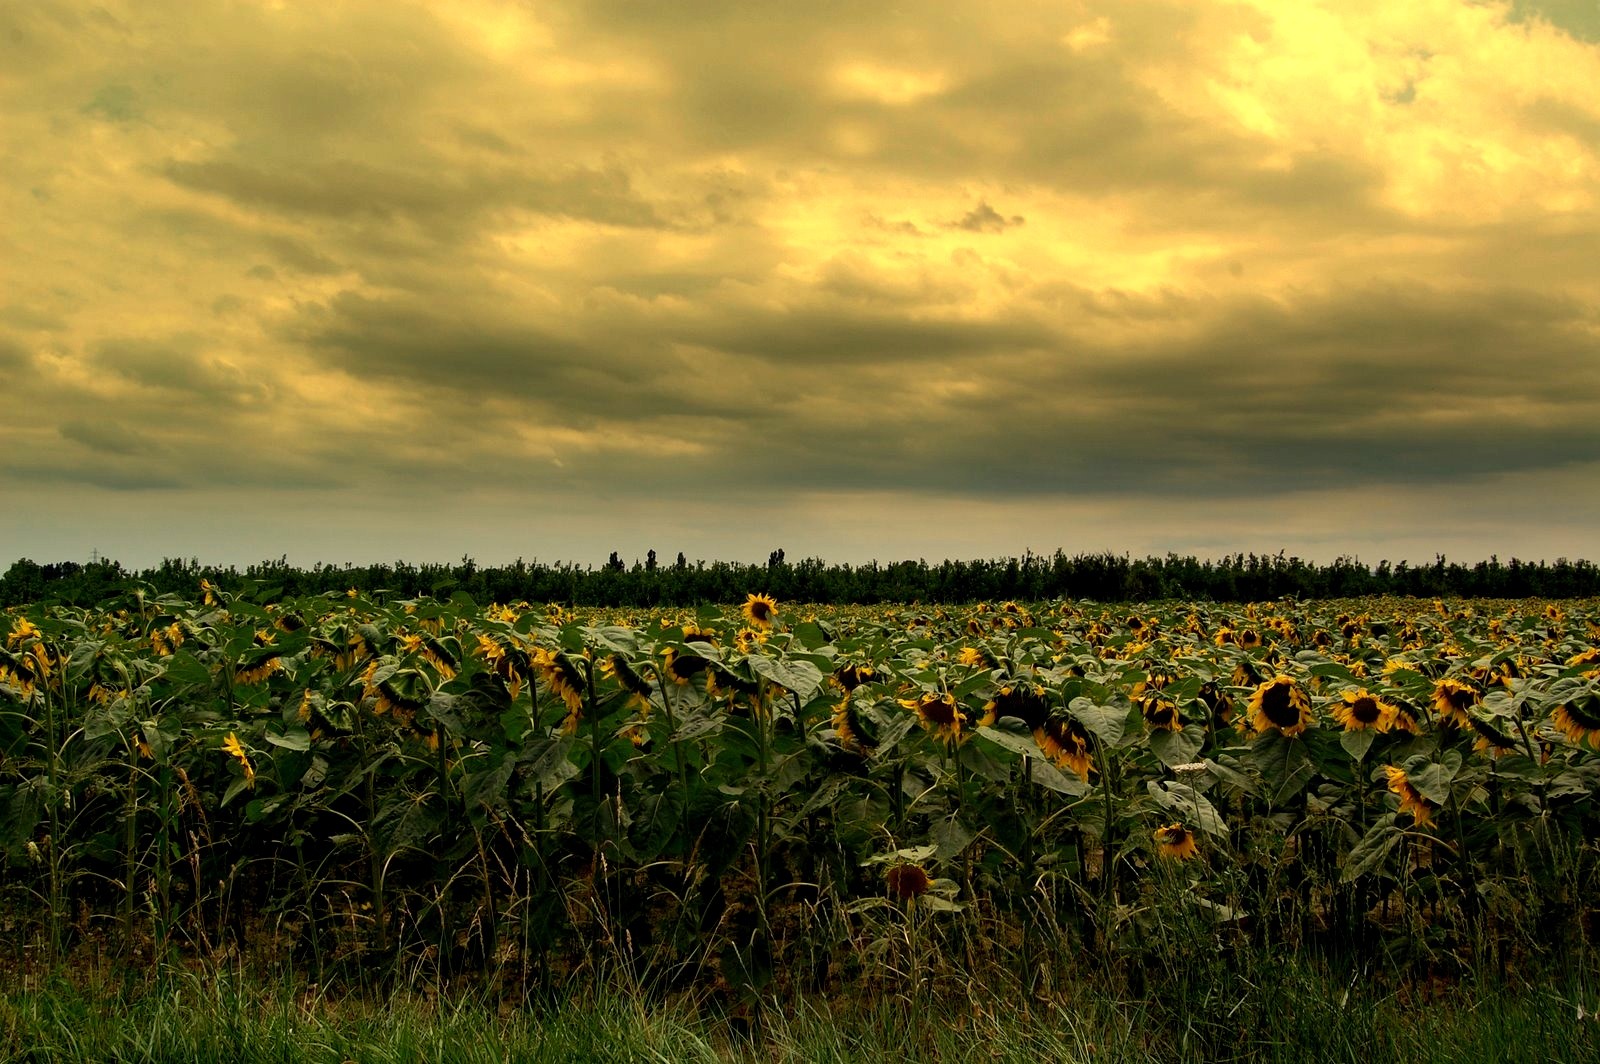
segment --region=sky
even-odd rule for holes
[[[33,0],[0,8],[0,564],[112,557],[135,569],[177,556],[218,564],[533,559],[598,564],[611,553],[746,561],[989,558],[1036,552],[1221,555],[1282,550],[1316,562],[1600,556],[1600,0],[1415,0],[927,2],[230,0]]]

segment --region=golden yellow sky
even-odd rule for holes
[[[175,554],[219,562],[558,558],[597,563],[611,551],[757,560],[781,545],[791,558],[985,557],[1039,550],[1215,553],[1286,548],[1311,559],[1600,556],[1600,4],[1444,0],[1301,2],[814,3],[219,2],[41,2],[0,7],[0,383],[0,562],[111,555],[138,567]]]

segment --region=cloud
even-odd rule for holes
[[[10,40],[0,197],[11,255],[0,357],[16,410],[0,428],[0,485],[137,492],[280,491],[299,500],[359,490],[504,514],[525,498],[553,506],[730,507],[757,496],[775,513],[785,499],[939,499],[919,513],[1099,505],[1138,514],[1301,513],[1283,500],[1481,491],[1485,480],[1580,483],[1596,461],[1600,177],[1600,53],[1585,7],[1570,3],[1362,5],[1026,3],[1005,13],[954,0],[905,16],[883,6],[787,7],[700,3],[236,5],[209,11],[154,1],[24,5],[0,12],[0,39]]]
[[[1021,215],[1003,216],[986,202],[981,202],[977,207],[970,211],[958,221],[953,223],[954,227],[975,232],[1000,232],[1012,227],[1021,226],[1026,222]]]

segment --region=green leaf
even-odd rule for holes
[[[1011,718],[1004,718],[994,726],[980,726],[975,733],[980,739],[1016,754],[1040,759],[1045,754],[1031,734],[1021,722]]]
[[[309,751],[311,744],[311,738],[309,732],[303,727],[297,725],[287,728],[282,734],[276,734],[270,730],[265,733],[264,737],[268,743],[287,750],[299,752]]]
[[[1461,759],[1459,751],[1452,750],[1444,752],[1436,763],[1412,759],[1407,762],[1406,776],[1412,787],[1430,802],[1441,806],[1447,803],[1449,796],[1449,786],[1460,768]]]
[[[936,857],[941,860],[949,860],[960,854],[976,838],[976,834],[958,819],[954,813],[935,822],[931,832],[931,837],[936,848]]]
[[[1035,756],[1030,763],[1030,775],[1034,782],[1052,791],[1075,797],[1081,797],[1089,792],[1091,788],[1087,783],[1075,775],[1070,776],[1060,770],[1054,763],[1043,757]]]
[[[773,658],[761,654],[747,655],[746,661],[752,671],[771,682],[797,694],[803,701],[811,698],[822,684],[823,675],[816,665],[806,660]]]
[[[1285,736],[1279,731],[1273,730],[1263,734],[1256,739],[1245,756],[1250,763],[1265,778],[1274,806],[1282,805],[1300,794],[1317,770],[1303,742]]]
[[[465,775],[462,784],[462,799],[470,809],[481,805],[491,809],[504,803],[506,787],[516,767],[516,758],[503,754],[493,766]]]
[[[1128,714],[1126,710],[1096,704],[1085,697],[1073,698],[1069,708],[1071,714],[1090,732],[1108,746],[1114,746],[1120,742],[1125,732]]]
[[[1373,729],[1363,729],[1354,731],[1344,731],[1340,734],[1339,741],[1341,746],[1355,762],[1361,763],[1378,735]]]
[[[165,665],[164,678],[180,688],[207,687],[211,682],[211,674],[209,668],[190,652],[180,648]]]
[[[1340,879],[1347,883],[1378,868],[1390,852],[1404,835],[1395,825],[1395,814],[1384,815],[1347,854]]]
[[[687,808],[687,795],[681,782],[675,779],[670,781],[662,792],[647,796],[639,805],[630,829],[630,841],[638,859],[648,861],[657,858],[672,841]]]
[[[1223,819],[1206,797],[1189,784],[1172,781],[1149,781],[1146,786],[1149,793],[1162,807],[1178,815],[1186,825],[1191,825],[1216,837],[1226,837],[1228,830]]]
[[[1150,735],[1149,742],[1152,751],[1162,763],[1170,767],[1194,763],[1204,743],[1205,737],[1203,728],[1197,725],[1188,725],[1180,731],[1157,730]]]

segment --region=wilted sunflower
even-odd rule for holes
[[[1489,722],[1473,715],[1470,719],[1471,727],[1478,737],[1473,748],[1476,752],[1487,753],[1492,757],[1499,757],[1516,749],[1515,740],[1495,727]]]
[[[932,885],[927,871],[917,864],[901,864],[889,868],[886,873],[886,883],[891,894],[900,899],[909,902],[927,893]]]
[[[1151,695],[1139,700],[1138,704],[1145,723],[1153,730],[1165,730],[1173,732],[1183,731],[1183,724],[1179,716],[1177,706],[1170,700],[1158,695]]]
[[[650,682],[641,675],[621,653],[613,653],[603,658],[600,666],[602,674],[613,680],[623,689],[629,692],[631,704],[647,713],[651,707],[650,698],[653,688]]]
[[[982,647],[964,646],[957,658],[958,663],[964,666],[987,669],[993,669],[998,667],[998,663],[990,651]]]
[[[860,753],[871,745],[864,736],[859,717],[850,697],[847,693],[845,698],[833,707],[831,715],[831,723],[842,749]]]
[[[1437,681],[1433,689],[1432,704],[1440,719],[1460,727],[1470,727],[1469,710],[1478,704],[1480,697],[1479,690],[1472,685],[1452,678],[1444,678]]]
[[[1422,826],[1431,822],[1431,816],[1434,806],[1411,783],[1405,771],[1397,766],[1390,765],[1384,767],[1388,780],[1388,790],[1397,795],[1400,800],[1399,812],[1411,813],[1417,826]]]
[[[1082,780],[1086,781],[1092,768],[1092,737],[1079,721],[1064,710],[1058,710],[1040,727],[1034,730],[1035,741],[1045,753],[1059,767],[1072,769]]]
[[[1394,705],[1382,700],[1365,690],[1343,691],[1338,703],[1333,706],[1332,715],[1346,731],[1350,732],[1370,729],[1381,732],[1387,732],[1393,727],[1398,711]]]
[[[764,594],[751,593],[747,595],[747,600],[742,608],[742,613],[752,626],[764,631],[772,627],[777,611],[777,602],[771,597]]]
[[[937,740],[949,744],[962,742],[966,737],[963,733],[968,721],[966,713],[956,702],[953,696],[947,693],[929,693],[914,699],[899,699],[901,705],[916,712],[922,727]]]
[[[852,664],[848,663],[836,667],[831,675],[831,683],[840,690],[848,694],[864,683],[870,682],[876,671],[870,664],[858,663]]]
[[[1017,683],[1003,686],[985,706],[984,715],[980,722],[989,727],[1003,717],[1015,717],[1032,730],[1044,725],[1050,711],[1050,704],[1042,687],[1036,684]]]
[[[546,688],[561,698],[568,708],[569,714],[575,717],[582,709],[586,677],[582,667],[574,656],[564,651],[552,651],[536,646],[533,651],[532,664],[537,669]]]
[[[1279,673],[1274,679],[1260,684],[1253,694],[1249,704],[1251,726],[1260,734],[1275,728],[1287,737],[1294,737],[1305,731],[1312,721],[1311,703],[1305,693],[1291,677]]]
[[[1552,723],[1575,745],[1581,745],[1586,742],[1591,746],[1600,749],[1600,697],[1592,693],[1585,693],[1556,707],[1551,716]]]
[[[1392,703],[1396,711],[1392,724],[1392,730],[1403,731],[1413,734],[1419,734],[1423,712],[1411,703],[1403,699],[1396,698]]]
[[[234,675],[234,681],[237,685],[246,686],[255,684],[260,682],[282,667],[282,659],[275,655],[257,661],[252,665],[236,669]]]
[[[1152,837],[1157,845],[1157,851],[1163,858],[1180,861],[1185,861],[1196,857],[1198,852],[1196,840],[1193,834],[1182,823],[1173,823],[1154,830]]]
[[[1213,728],[1227,727],[1232,721],[1234,706],[1232,698],[1213,681],[1208,681],[1202,684],[1197,694],[1198,700],[1208,708]]]
[[[682,686],[686,685],[696,676],[708,669],[709,660],[697,654],[681,654],[674,648],[669,646],[661,650],[664,673],[675,684]]]
[[[1238,661],[1231,676],[1231,682],[1233,686],[1240,687],[1254,686],[1262,682],[1262,672],[1251,659],[1245,658]]]

